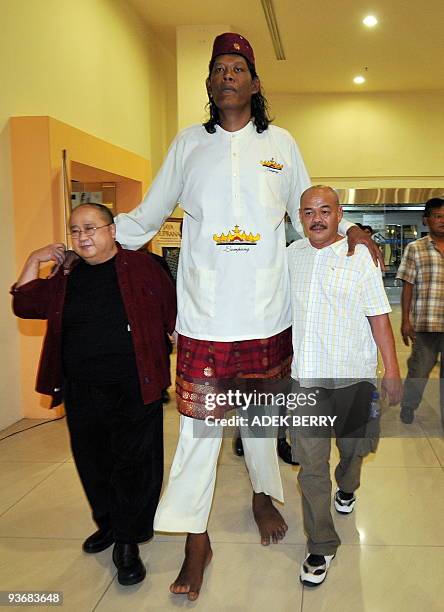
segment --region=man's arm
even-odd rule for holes
[[[413,294],[414,285],[406,281],[403,282],[401,297],[402,318],[401,331],[403,341],[406,346],[409,346],[409,338],[413,342],[415,338],[415,334],[413,326],[410,319],[410,312]]]
[[[393,333],[388,314],[382,314],[368,317],[374,339],[381,354],[385,370],[382,382],[382,395],[383,399],[388,398],[390,405],[395,405],[401,401],[402,393],[402,386],[397,358]]]
[[[44,279],[39,278],[40,264],[53,261],[60,265],[63,261],[65,250],[65,246],[60,243],[46,246],[31,253],[26,262],[18,280],[12,288],[11,293],[13,296],[13,311],[16,316],[27,319],[47,319],[49,306],[53,297],[51,289],[54,285],[52,280]]]
[[[363,311],[369,322],[374,340],[381,354],[385,370],[382,382],[382,395],[384,399],[388,396],[390,404],[396,404],[401,400],[402,388],[393,334],[388,314],[391,310],[383,283],[382,274],[380,268],[373,265],[369,252],[359,247],[355,257],[362,261],[361,274],[358,283]]]
[[[128,213],[120,213],[115,219],[117,233],[116,238],[124,247],[133,250],[137,250],[149,241],[157,233],[164,222],[171,214],[178,202],[183,189],[183,140],[179,135],[172,144],[163,164],[141,204]]]
[[[381,251],[375,241],[366,233],[357,226],[350,224],[346,232],[348,243],[348,251],[347,256],[353,256],[357,244],[362,244],[367,247],[375,265],[380,266],[381,270],[385,270],[384,258]],[[341,228],[341,223],[339,227]]]
[[[293,226],[296,231],[302,237],[304,237],[304,232],[299,218],[300,198],[302,193],[312,185],[302,157],[295,141],[292,138],[291,153],[292,173],[290,183],[290,194],[287,203],[287,211],[290,217]]]
[[[401,332],[404,344],[409,347],[409,337],[413,342],[415,335],[414,330],[410,320],[410,312],[413,296],[413,292],[418,270],[415,256],[416,250],[416,242],[411,242],[406,247],[401,262],[397,272],[396,278],[402,280],[403,284],[402,288],[401,299],[402,317]]]
[[[16,288],[38,278],[41,264],[52,261],[59,265],[63,263],[65,255],[65,245],[61,243],[57,243],[48,245],[31,253],[26,261],[21,273],[15,285]]]

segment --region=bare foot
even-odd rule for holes
[[[177,594],[187,594],[188,600],[195,601],[199,596],[200,590],[203,580],[203,574],[213,555],[208,534],[209,533],[205,532],[200,534],[189,533],[187,537],[185,548],[185,558],[178,576],[173,584],[170,585],[170,592]]]
[[[262,545],[266,546],[270,544],[270,540],[274,543],[276,543],[284,538],[288,528],[287,524],[280,513],[273,505],[270,496],[260,493],[253,493],[253,499],[252,504],[254,517],[260,533]]]

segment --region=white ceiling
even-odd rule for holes
[[[137,12],[168,48],[175,53],[175,27],[181,25],[212,25],[227,23],[248,38],[255,50],[257,71],[267,92],[326,92],[444,90],[444,0],[304,0],[274,0],[275,11],[287,60],[276,61],[260,0],[225,0],[219,3],[199,0],[126,0]],[[360,23],[366,14],[375,14],[380,24],[370,30]],[[366,84],[358,87],[352,81],[354,76],[363,72],[364,66],[368,67]]]

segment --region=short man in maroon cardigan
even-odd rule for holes
[[[158,264],[142,253],[122,249],[115,241],[115,228],[111,212],[103,205],[88,204],[77,207],[69,221],[74,250],[80,258],[67,268],[61,267],[52,278],[39,279],[40,264],[51,261],[64,263],[64,244],[52,244],[31,253],[17,282],[12,288],[14,313],[21,318],[46,319],[48,323],[37,379],[37,391],[53,396],[52,407],[64,400],[74,460],[98,530],[84,541],[83,548],[86,553],[100,552],[114,543],[113,558],[121,585],[136,584],[144,579],[146,571],[139,555],[138,543],[150,539],[153,534],[153,520],[160,494],[163,476],[163,418],[161,394],[171,382],[164,333],[173,333],[176,315],[175,291],[172,283]]]

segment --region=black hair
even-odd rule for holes
[[[423,216],[425,217],[429,217],[434,209],[436,209],[441,208],[444,204],[444,199],[442,198],[436,197],[427,201],[425,205]]]
[[[251,113],[254,120],[255,126],[258,133],[264,132],[268,127],[272,120],[269,115],[268,103],[260,88],[258,92],[252,95],[251,102]],[[219,111],[213,99],[209,96],[209,101],[206,106],[210,115],[209,120],[203,124],[208,133],[216,133],[216,125],[220,123]],[[254,66],[244,57],[251,75],[252,79],[259,78]],[[209,64],[209,74],[208,78],[210,78],[216,57]]]
[[[86,206],[96,208],[99,212],[104,221],[110,224],[114,223],[113,215],[110,209],[106,206],[102,204],[93,202],[82,202],[73,210],[71,214],[80,208]]]

